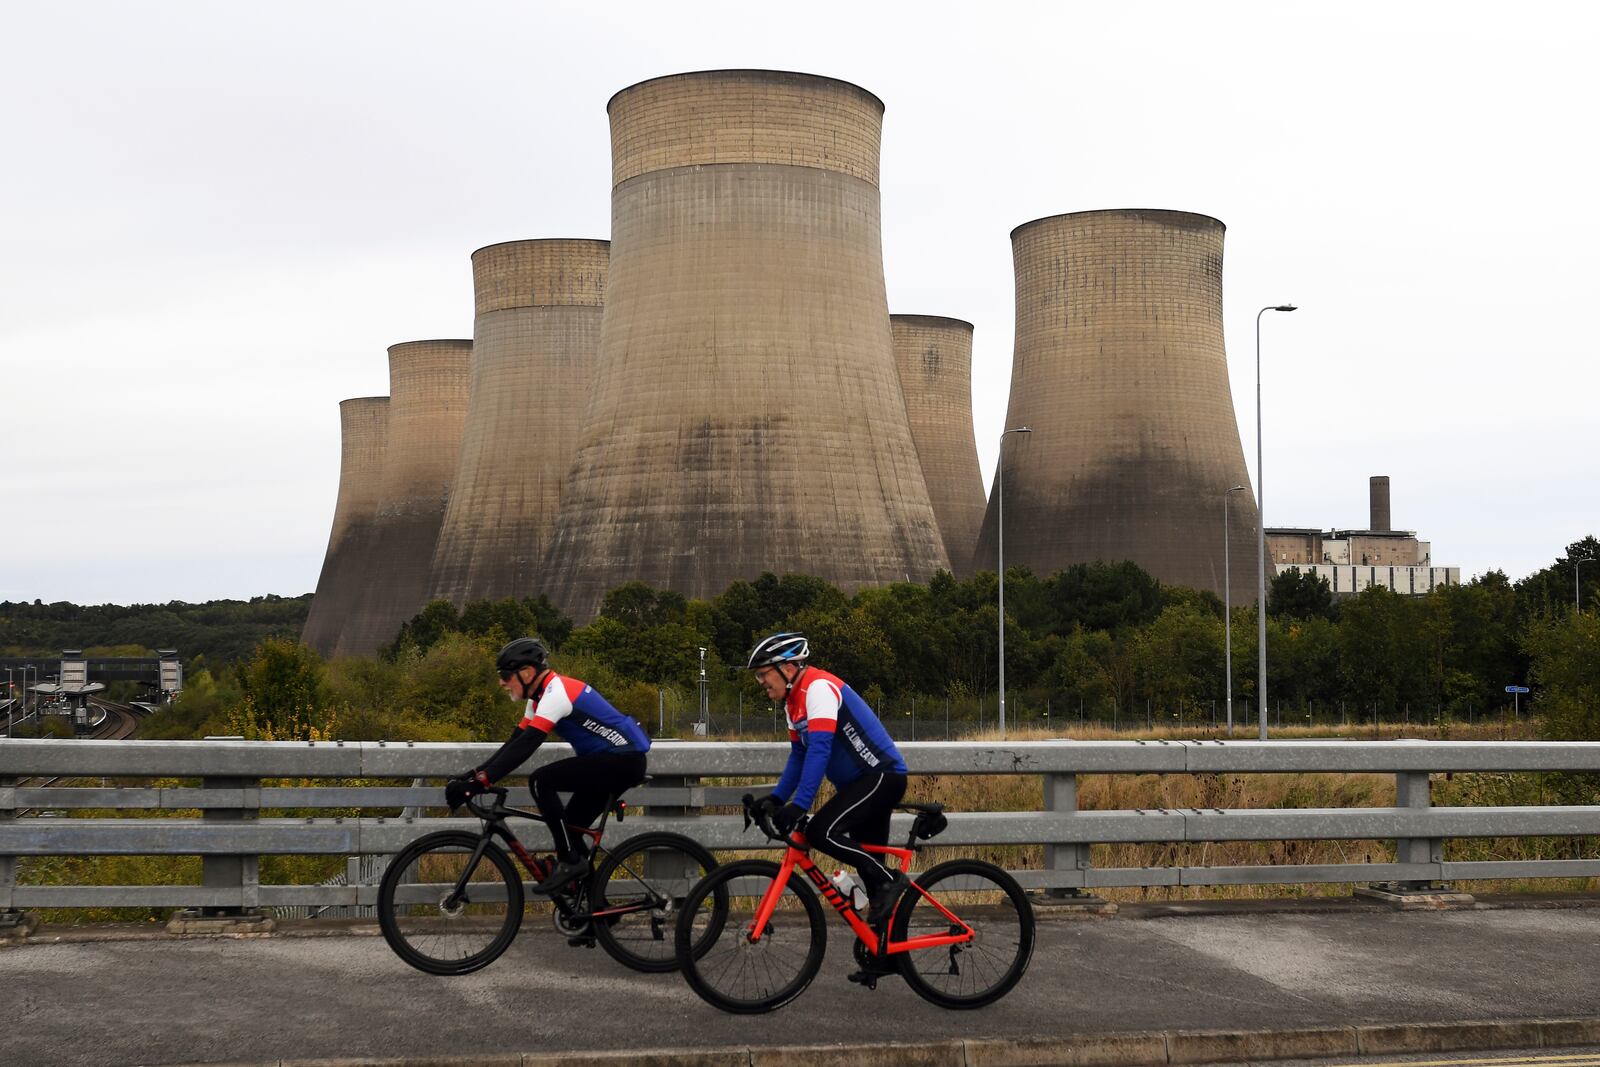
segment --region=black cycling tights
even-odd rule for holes
[[[644,753],[574,756],[539,768],[529,776],[529,786],[537,806],[548,822],[558,856],[564,862],[576,859],[575,834],[568,826],[591,826],[601,813],[608,798],[616,797],[645,780],[647,759]],[[558,792],[571,792],[570,801],[563,807]]]
[[[811,817],[805,831],[807,839],[812,845],[827,854],[855,866],[862,876],[869,894],[893,878],[892,872],[880,861],[880,857],[862,850],[861,844],[883,845],[887,843],[893,807],[905,796],[907,777],[901,774],[868,771],[848,785],[843,787]]]

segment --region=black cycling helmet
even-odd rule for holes
[[[785,663],[801,664],[809,658],[809,644],[804,635],[796,632],[782,632],[770,636],[758,642],[750,654],[746,669],[755,669],[760,667]]]
[[[539,670],[545,669],[548,664],[548,652],[542,642],[535,638],[521,637],[508,642],[498,653],[496,661],[496,669],[502,677],[506,677],[525,666],[532,666]]]

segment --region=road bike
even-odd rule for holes
[[[878,978],[898,972],[921,997],[944,1008],[971,1009],[990,1004],[1010,991],[1024,977],[1035,942],[1035,917],[1018,882],[999,867],[977,859],[957,859],[937,865],[915,877],[900,896],[888,921],[875,930],[811,859],[802,823],[786,837],[773,828],[768,811],[744,796],[746,830],[754,822],[769,838],[787,845],[781,862],[746,859],[719,867],[691,889],[678,914],[675,937],[678,964],[690,986],[706,1001],[730,1013],[750,1014],[773,1011],[799,996],[819,972],[827,945],[827,925],[819,893],[853,931],[857,970],[850,979],[875,990]],[[939,804],[900,804],[899,809],[916,813],[905,847],[863,845],[866,851],[897,859],[906,872],[919,845],[949,824]]]
[[[508,816],[548,821],[539,811],[506,807],[507,788],[493,787],[486,793],[494,800],[468,799],[467,809],[482,821],[481,831],[445,830],[419,837],[391,860],[379,885],[377,909],[382,934],[402,961],[434,975],[463,975],[485,967],[504,952],[518,932],[524,913],[524,887],[507,847],[537,883],[549,873],[556,858],[531,854],[505,823]],[[597,828],[570,827],[590,840],[586,871],[550,895],[552,922],[570,945],[592,947],[597,943],[618,962],[642,972],[667,972],[678,967],[673,939],[675,917],[689,890],[717,867],[714,856],[698,842],[674,832],[650,832],[630,837],[610,849],[601,843],[607,820],[613,815],[622,823],[627,805],[611,796]],[[714,921],[705,925],[707,947],[720,931]],[[714,919],[725,893],[704,906]]]

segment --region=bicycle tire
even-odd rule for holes
[[[500,956],[511,943],[521,924],[524,897],[520,875],[503,849],[490,841],[475,871],[486,871],[493,880],[475,884],[504,886],[503,912],[496,917],[494,891],[482,905],[468,904],[453,915],[442,908],[442,900],[430,904],[425,900],[397,901],[397,892],[409,870],[433,865],[435,873],[454,882],[463,863],[479,845],[480,835],[462,831],[439,831],[412,842],[391,860],[380,883],[376,908],[382,934],[393,951],[407,964],[432,975],[450,976],[466,974],[483,968]],[[473,951],[440,952],[451,945],[479,944]],[[489,909],[476,915],[470,911],[473,907]]]
[[[678,916],[675,938],[678,965],[690,987],[703,999],[719,1009],[734,1014],[757,1014],[773,1011],[800,996],[820,970],[827,944],[826,917],[814,891],[797,875],[788,879],[783,900],[789,907],[775,913],[760,942],[750,943],[747,934],[757,903],[781,869],[776,862],[751,859],[720,866],[691,890]],[[725,896],[726,912],[709,942],[695,932],[698,922],[717,920],[703,915],[707,900],[720,893]]]
[[[669,832],[652,832],[630,837],[609,853],[595,872],[589,891],[589,911],[595,915],[592,928],[597,941],[612,958],[631,969],[647,973],[662,973],[677,970],[675,932],[677,916],[690,890],[718,866],[711,851],[685,835]],[[627,913],[610,919],[597,913],[641,901],[640,891],[627,892],[621,884],[642,881],[651,898],[665,900],[666,904],[644,911]],[[726,916],[726,889],[713,902],[717,929],[707,928],[700,941],[701,951],[714,941]],[[656,876],[650,867],[665,867],[665,873]]]
[[[978,933],[977,939],[967,944],[897,953],[900,973],[915,992],[929,1002],[948,1009],[974,1009],[994,1002],[1014,988],[1026,972],[1034,948],[1036,924],[1031,906],[1017,880],[995,865],[977,859],[958,859],[937,865],[915,878],[916,883],[937,896],[939,884],[947,882],[946,895],[980,893],[980,900],[964,904],[941,902]],[[898,904],[891,925],[892,941],[949,928],[949,921],[913,889],[908,889]]]

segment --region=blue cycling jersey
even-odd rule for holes
[[[814,667],[807,667],[790,690],[785,705],[792,747],[788,762],[773,794],[808,810],[824,777],[838,787],[847,786],[869,770],[907,774],[907,766],[879,719],[863,699],[838,677]]]

